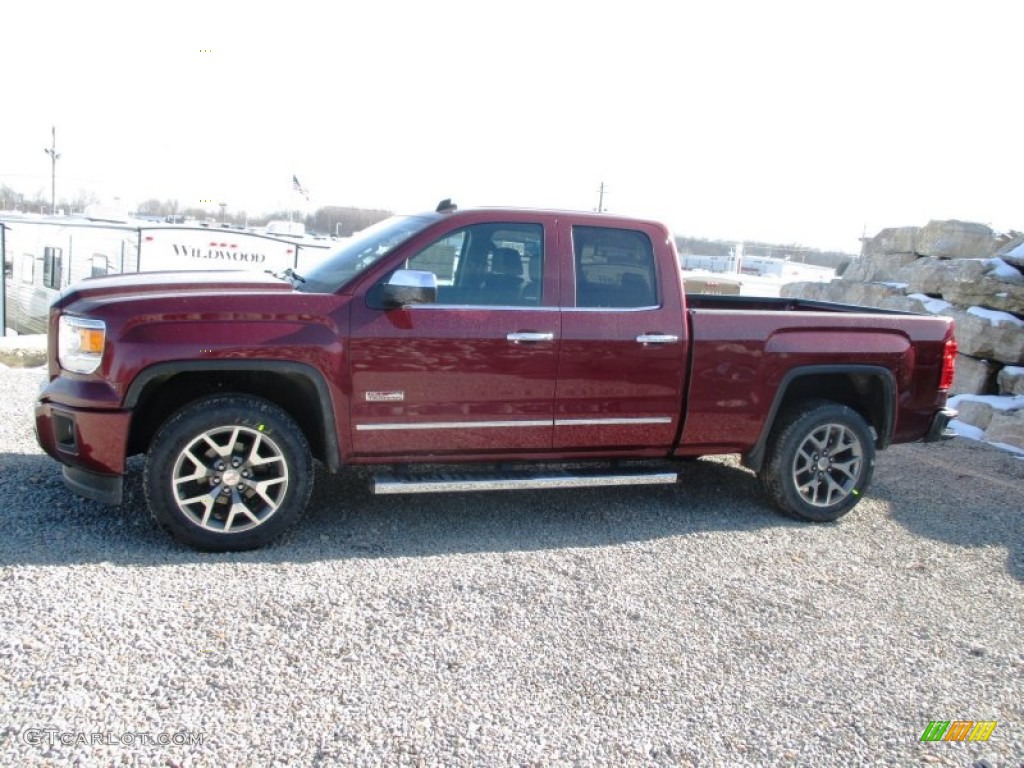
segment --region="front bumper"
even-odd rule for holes
[[[110,504],[120,504],[131,415],[130,411],[81,409],[40,401],[35,406],[35,428],[37,441],[45,452],[64,465],[64,482],[71,491],[88,498]]]
[[[948,426],[949,422],[957,417],[958,412],[951,408],[942,408],[940,411],[936,412],[932,419],[928,432],[923,440],[926,442],[932,442],[950,439],[956,436],[956,433],[951,430]]]

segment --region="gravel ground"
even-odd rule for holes
[[[372,498],[360,471],[334,477],[320,472],[310,513],[293,533],[268,550],[234,555],[197,554],[173,544],[147,519],[137,470],[120,509],[80,500],[63,489],[56,464],[40,453],[31,432],[30,408],[43,372],[0,368],[0,497],[4,501],[0,542],[0,765],[193,766],[337,765],[1010,766],[1024,766],[1024,524],[1024,460],[963,438],[942,444],[900,446],[881,453],[872,492],[838,525],[808,525],[777,516],[764,502],[752,475],[731,458],[695,461],[678,487]],[[920,743],[929,720],[998,720],[988,742]]]

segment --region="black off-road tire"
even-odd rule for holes
[[[246,395],[213,395],[188,404],[167,419],[155,435],[147,455],[144,474],[145,495],[154,520],[179,541],[195,549],[207,551],[238,551],[262,547],[279,537],[299,520],[309,500],[313,482],[313,465],[308,444],[300,428],[284,410],[269,401]]]
[[[769,439],[764,463],[758,475],[766,494],[775,506],[791,516],[817,522],[836,521],[855,506],[870,483],[874,468],[875,446],[872,433],[862,416],[849,407],[828,400],[813,400],[788,410],[779,416]]]

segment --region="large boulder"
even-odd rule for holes
[[[780,289],[780,296],[786,298],[800,298],[817,301],[843,301],[835,297],[843,295],[846,286],[841,285],[839,280],[834,280],[827,283],[817,282],[795,282],[783,284]]]
[[[938,314],[940,310],[931,308],[935,305],[945,309],[953,305],[941,299],[931,299],[923,294],[914,294],[910,296],[902,296],[898,294],[893,294],[878,305],[883,309],[896,309],[902,312],[912,312],[916,314]]]
[[[950,398],[949,404],[959,412],[958,420],[983,430],[986,441],[1024,448],[1024,396],[1012,397],[963,395]]]
[[[978,358],[984,358],[1007,364],[1024,364],[1024,321],[1009,313],[972,307],[965,311],[951,307],[940,313],[953,318],[955,322],[955,333],[959,351],[965,354]]]
[[[873,307],[881,307],[886,300],[895,297],[902,297],[904,293],[904,284],[871,282],[861,283],[852,282],[846,283],[840,280],[838,293],[838,297],[834,300],[847,303]]]
[[[991,405],[984,402],[976,401],[966,400],[961,402],[957,402],[955,406],[958,413],[958,420],[975,427],[979,428],[983,431],[987,429],[991,421],[994,410]]]
[[[1005,444],[1017,447],[1024,448],[1024,409],[1016,409],[1014,410],[997,410],[993,412],[991,420],[985,432],[985,439],[990,442]]]
[[[1000,370],[997,377],[998,390],[1000,395],[1024,395],[1024,367],[1007,366]]]
[[[1013,231],[1003,237],[1004,241],[995,255],[1018,269],[1024,269],[1024,233]]]
[[[953,305],[943,299],[933,298],[924,294],[918,293],[908,294],[905,298],[905,304],[908,311],[915,312],[921,314],[940,314],[952,309]]]
[[[842,275],[842,280],[849,282],[874,282],[899,281],[905,267],[913,263],[918,257],[911,253],[898,253],[894,254],[863,255],[852,263]]]
[[[978,395],[993,394],[995,390],[995,383],[998,367],[986,360],[982,360],[962,354],[956,354],[954,378],[950,390],[954,394],[974,394]]]
[[[908,284],[908,291],[940,296],[947,301],[964,306],[981,306],[1009,312],[1024,312],[1024,275],[1001,259],[960,259],[949,261],[932,258],[921,258],[901,271],[901,276]]]
[[[887,228],[882,230],[872,238],[864,240],[862,246],[862,256],[871,256],[904,254],[917,255],[916,243],[921,231],[919,227],[907,226],[905,227]]]
[[[914,251],[920,255],[939,259],[984,258],[992,255],[998,249],[999,243],[992,229],[983,224],[953,220],[943,221],[933,220],[918,231]]]
[[[914,261],[917,257],[915,250],[916,239],[919,231],[918,227],[885,228],[872,238],[863,240],[860,258],[851,263],[842,276],[843,280],[868,282],[894,280],[901,269]]]

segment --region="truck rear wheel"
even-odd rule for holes
[[[177,540],[196,549],[211,551],[236,551],[262,547],[278,537],[301,517],[312,490],[312,463],[309,448],[302,432],[285,411],[264,399],[241,395],[217,395],[195,401],[172,415],[157,432],[147,455],[144,480],[146,498],[153,518]]]
[[[815,400],[781,414],[768,443],[766,459],[758,476],[769,498],[781,510],[796,517],[818,522],[835,521],[857,504],[870,482],[874,467],[875,447],[871,432],[862,416],[851,408],[831,401]]]

